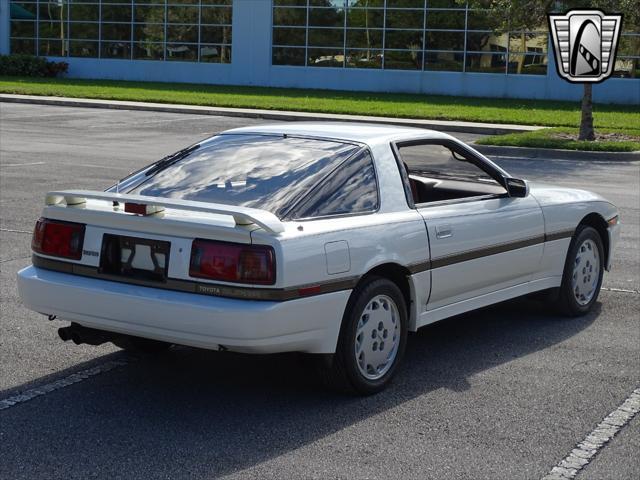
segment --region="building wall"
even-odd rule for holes
[[[10,50],[9,45],[10,19],[9,6],[9,0],[0,0],[0,54],[8,54]]]
[[[69,63],[69,77],[220,84],[247,85],[385,92],[398,92],[468,96],[562,100],[579,100],[582,94],[582,86],[569,84],[557,75],[553,55],[548,55],[547,75],[513,75],[486,73],[345,68],[335,67],[301,67],[272,65],[272,0],[233,0],[232,33],[232,63],[207,63],[83,58],[73,57],[49,57],[54,60],[63,60]],[[625,79],[611,78],[604,83],[594,86],[594,101],[605,103],[640,104],[640,79]],[[0,48],[5,48],[8,41],[8,28],[2,28]],[[3,8],[2,25],[8,25],[7,0],[1,0]]]

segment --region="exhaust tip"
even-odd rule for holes
[[[112,340],[114,334],[86,327],[72,322],[70,326],[64,327],[58,329],[58,334],[61,340],[65,341],[71,341],[77,345],[85,344],[94,345],[99,345]]]
[[[70,332],[71,328],[69,327],[63,327],[58,329],[58,334],[61,340],[65,341],[65,342],[71,339],[72,337],[72,333]]]

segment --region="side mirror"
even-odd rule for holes
[[[524,180],[515,178],[507,177],[505,180],[508,193],[509,197],[522,198],[527,197],[529,193],[529,188],[527,182]]]

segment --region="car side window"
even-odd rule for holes
[[[404,166],[407,171],[411,193],[415,204],[421,204],[447,200],[462,199],[490,195],[501,195],[506,194],[505,188],[493,178],[473,162],[468,153],[457,148],[453,144],[433,142],[427,142],[420,144],[399,145],[398,150]]]
[[[326,179],[312,191],[310,195],[295,207],[291,217],[296,218],[310,218],[344,214],[365,213],[377,210],[379,202],[376,176],[372,158],[369,150],[364,150],[338,168]]]

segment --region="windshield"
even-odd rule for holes
[[[360,149],[356,145],[327,140],[280,136],[271,136],[252,134],[222,134],[202,143],[200,147],[178,161],[156,172],[131,189],[128,193],[258,208],[270,211],[278,215],[343,161]]]

